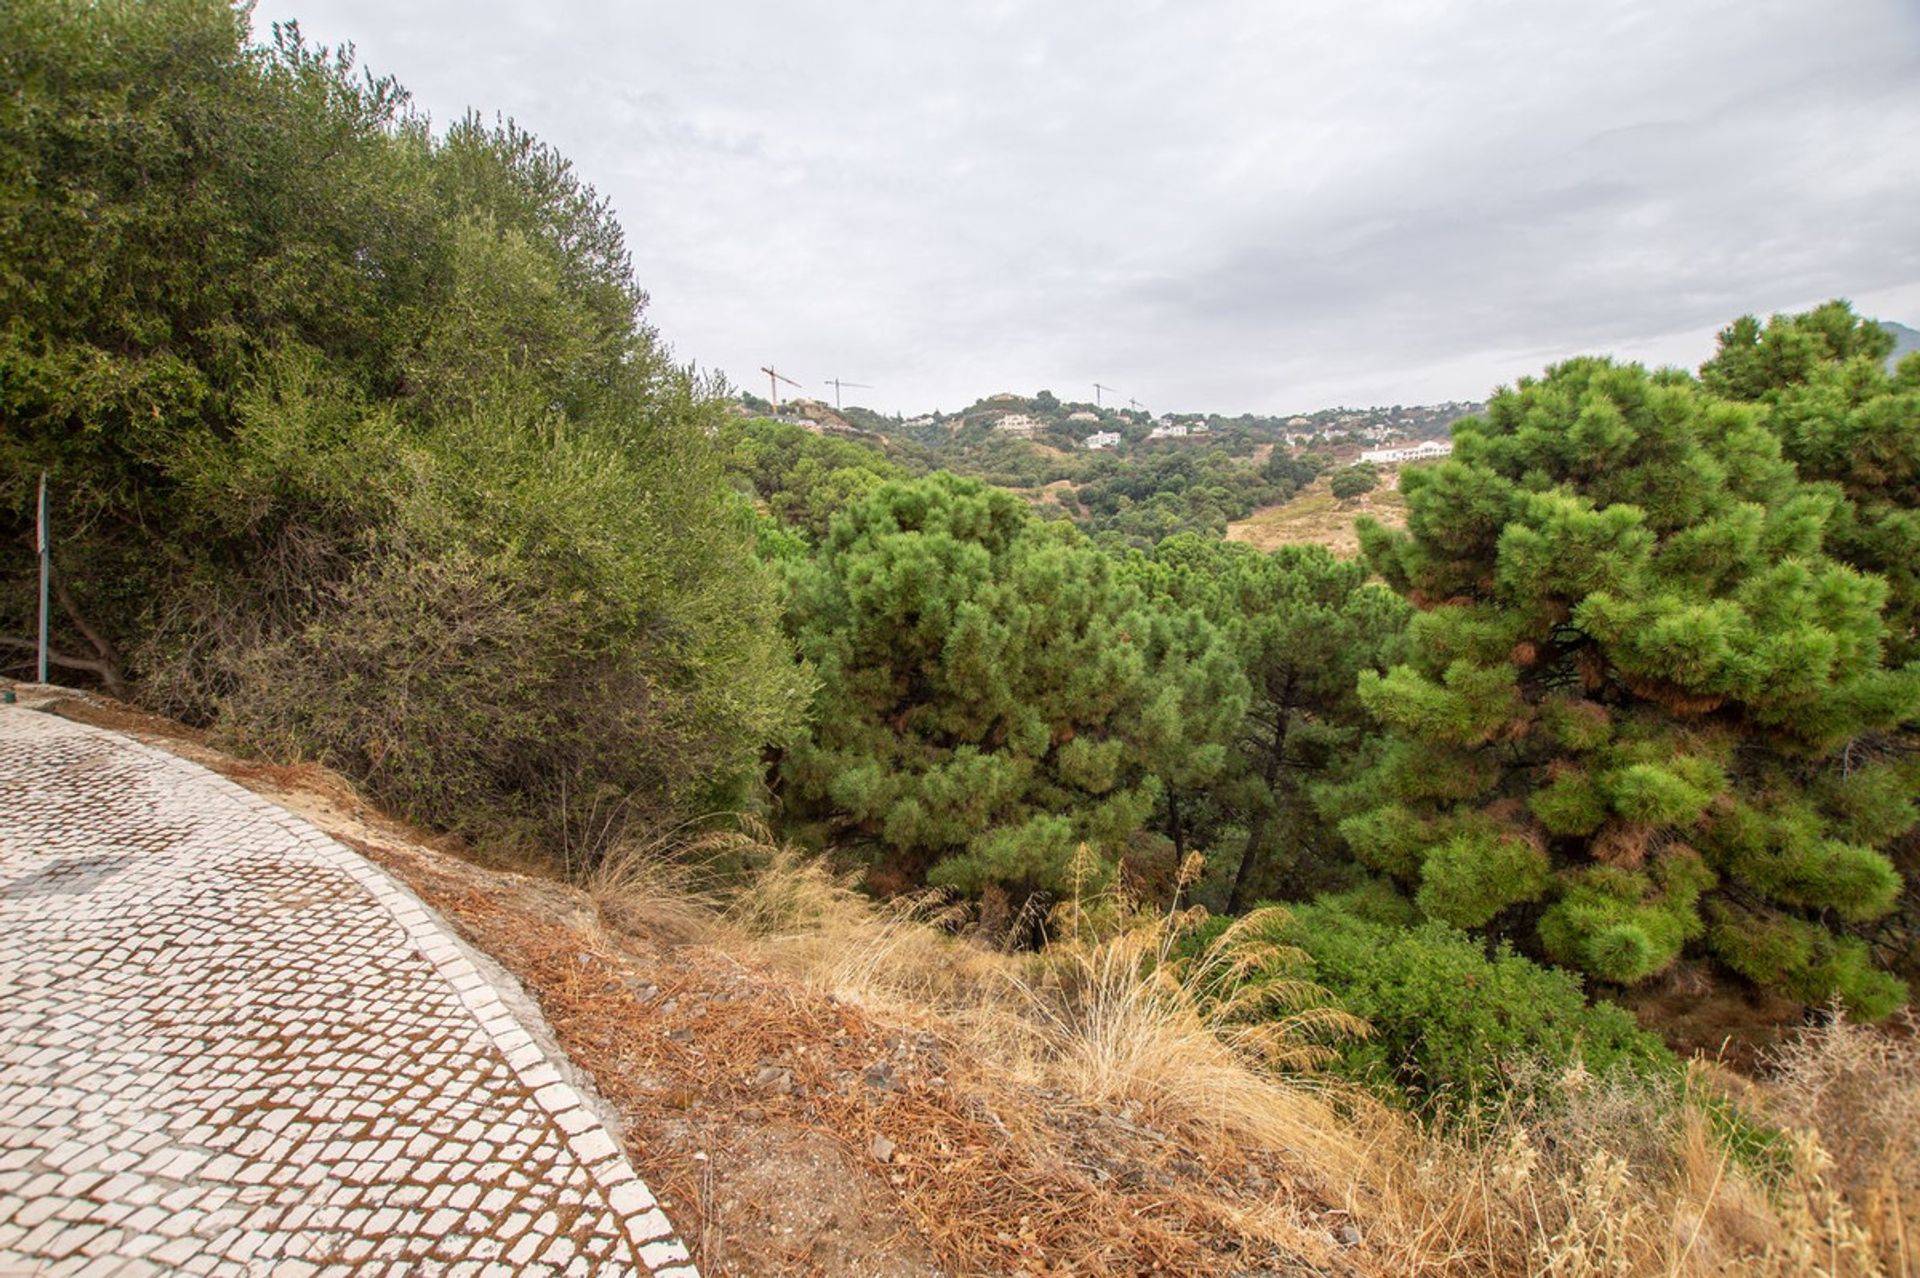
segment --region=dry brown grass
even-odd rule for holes
[[[1851,1236],[1870,1249],[1889,1274],[1920,1272],[1920,1240],[1908,1237],[1915,1221],[1920,1223],[1920,1023],[1910,1009],[1887,1028],[1867,1028],[1849,1022],[1836,1010],[1827,1026],[1802,1033],[1772,1054],[1771,1109],[1784,1121],[1817,1136],[1817,1147],[1807,1149],[1805,1161],[1821,1170],[1822,1195],[1837,1195],[1846,1210]]]
[[[923,898],[884,905],[862,895],[848,878],[751,830],[743,839],[761,846],[753,876],[699,905],[708,917],[702,943],[750,965],[782,972],[885,1023],[916,1026],[972,1062],[999,1136],[976,1149],[964,1195],[936,1176],[908,1187],[915,1222],[937,1234],[955,1211],[1005,1233],[993,1194],[1017,1203],[1035,1249],[1058,1255],[1068,1226],[1084,1235],[1085,1185],[1071,1177],[988,1190],[979,1178],[1036,1175],[1035,1167],[1073,1165],[1088,1122],[1006,1122],[1024,1097],[1050,1096],[1064,1112],[1153,1132],[1204,1159],[1211,1178],[1226,1181],[1234,1168],[1283,1163],[1296,1182],[1288,1192],[1208,1194],[1209,1177],[1178,1186],[1176,1223],[1225,1231],[1239,1240],[1357,1273],[1600,1276],[1744,1274],[1879,1278],[1913,1272],[1904,1233],[1916,1181],[1920,1080],[1913,1041],[1843,1024],[1806,1036],[1780,1059],[1778,1083],[1755,1093],[1788,1125],[1791,1172],[1768,1185],[1733,1160],[1695,1107],[1674,1104],[1655,1089],[1575,1072],[1558,1081],[1566,1103],[1550,1113],[1516,1112],[1475,1133],[1423,1126],[1354,1092],[1316,1082],[1307,1071],[1331,1034],[1360,1032],[1301,986],[1247,992],[1234,976],[1271,958],[1252,944],[1258,920],[1234,928],[1184,962],[1173,943],[1197,919],[1180,909],[1152,915],[1115,900],[1072,903],[1052,918],[1053,943],[1039,953],[1011,953],[983,942],[953,909]],[[969,1140],[925,1115],[935,1151],[969,1149]],[[1689,1085],[1723,1096],[1730,1082],[1700,1068]],[[1167,1261],[1183,1252],[1170,1235],[1155,1235]],[[1036,1215],[1035,1192],[1069,1210]],[[1336,1245],[1340,1220],[1358,1230]]]
[[[1397,487],[1397,471],[1384,471],[1382,488],[1343,503],[1332,496],[1328,478],[1323,475],[1291,501],[1254,512],[1246,519],[1228,525],[1226,540],[1245,542],[1267,552],[1285,545],[1323,545],[1342,558],[1359,554],[1359,542],[1353,525],[1359,516],[1368,514],[1389,528],[1405,527],[1405,503]]]
[[[1339,1129],[1320,1087],[1298,1075],[1320,1058],[1326,1038],[1366,1027],[1325,1005],[1319,991],[1298,982],[1249,987],[1235,978],[1271,964],[1274,947],[1258,940],[1265,918],[1242,920],[1189,959],[1176,956],[1175,945],[1205,915],[1176,909],[1152,914],[1115,898],[1073,899],[1054,914],[1051,944],[1038,953],[1010,952],[970,929],[966,910],[925,895],[878,904],[857,891],[854,881],[789,848],[769,846],[756,874],[721,906],[708,941],[736,955],[798,977],[828,995],[916,1025],[936,1024],[976,1059],[991,1061],[1017,1083],[1067,1096],[1090,1108],[1117,1111],[1211,1151],[1284,1143]]]

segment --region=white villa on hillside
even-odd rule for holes
[[[1166,438],[1186,438],[1189,433],[1189,426],[1182,424],[1162,425],[1154,427],[1147,436],[1148,440]]]
[[[1452,451],[1452,441],[1425,440],[1413,445],[1402,445],[1362,451],[1360,461],[1380,464],[1392,464],[1433,459],[1448,456]]]
[[[1101,431],[1088,435],[1083,442],[1085,447],[1090,450],[1109,449],[1117,447],[1122,437],[1118,431]]]
[[[1030,437],[1043,428],[1043,423],[1026,414],[1010,413],[998,418],[994,424],[994,430],[1010,435],[1023,438]]]

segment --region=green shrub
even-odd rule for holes
[[[1596,1075],[1624,1071],[1651,1079],[1676,1078],[1679,1064],[1656,1038],[1639,1029],[1627,1012],[1610,1004],[1588,1004],[1576,975],[1540,966],[1502,946],[1489,952],[1479,941],[1446,924],[1430,920],[1409,927],[1392,918],[1391,897],[1364,890],[1295,907],[1272,939],[1297,947],[1309,957],[1304,970],[1288,973],[1324,986],[1340,1008],[1371,1023],[1372,1037],[1341,1045],[1332,1072],[1403,1097],[1418,1108],[1460,1105],[1478,1109],[1507,1100],[1516,1089],[1544,1100],[1575,1063]]]
[[[406,109],[404,91],[280,26],[270,48],[249,44],[248,11],[219,0],[20,0],[0,7],[0,121],[8,189],[0,236],[9,279],[0,366],[0,541],[31,539],[34,475],[50,472],[56,508],[54,659],[66,669],[105,667],[108,687],[277,757],[323,759],[416,819],[474,834],[506,833],[590,860],[630,815],[673,816],[731,802],[797,722],[808,692],[781,634],[772,572],[754,559],[750,510],[723,475],[716,388],[681,365],[641,318],[645,300],[611,211],[556,153],[514,127],[467,117],[437,133]],[[30,632],[38,596],[29,556],[0,561],[0,638]]]
[[[1337,472],[1330,478],[1330,489],[1335,498],[1344,501],[1360,496],[1377,488],[1379,484],[1379,472],[1370,464],[1362,463]]]

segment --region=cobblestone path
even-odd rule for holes
[[[687,1252],[605,1127],[484,974],[418,901],[362,858],[280,808],[189,762],[114,734],[15,706],[0,707],[0,1274],[634,1274],[694,1278]]]

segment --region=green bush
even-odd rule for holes
[[[1474,938],[1437,920],[1408,925],[1394,894],[1361,891],[1292,907],[1272,939],[1299,948],[1309,957],[1304,970],[1287,973],[1324,986],[1340,1008],[1371,1023],[1371,1038],[1342,1044],[1332,1072],[1405,1098],[1419,1109],[1461,1105],[1477,1109],[1503,1102],[1517,1089],[1546,1100],[1561,1077],[1576,1064],[1599,1076],[1619,1071],[1662,1080],[1677,1075],[1678,1062],[1657,1039],[1637,1027],[1628,1013],[1610,1004],[1588,1004],[1577,976],[1536,964],[1502,945],[1490,951]]]
[[[329,414],[312,385],[283,384],[271,404],[242,403],[242,424],[218,462],[185,473],[205,545],[230,543],[250,531],[246,493],[271,490],[269,552],[251,564],[201,563],[185,575],[139,647],[142,696],[150,702],[210,720],[223,738],[274,757],[314,759],[359,778],[384,801],[422,821],[486,838],[541,847],[583,865],[628,824],[737,802],[761,741],[780,738],[805,693],[779,638],[771,583],[748,555],[748,512],[717,483],[717,461],[704,461],[709,483],[675,486],[657,469],[670,457],[683,478],[703,465],[681,447],[622,448],[613,430],[518,431],[508,410],[397,433],[377,416],[350,422],[336,441],[305,427]],[[701,572],[700,559],[737,562],[731,581]],[[316,531],[332,523],[357,530],[330,542]]]
[[[1336,472],[1330,479],[1330,489],[1335,498],[1343,501],[1358,497],[1377,488],[1380,482],[1378,472],[1371,464],[1363,463]]]
[[[772,572],[755,560],[751,511],[722,472],[717,389],[681,365],[641,318],[645,301],[611,211],[554,151],[514,127],[464,117],[436,135],[393,81],[360,74],[348,53],[311,47],[285,25],[266,48],[250,42],[247,10],[218,0],[20,0],[0,7],[0,133],[8,193],[0,213],[0,255],[8,275],[0,355],[0,541],[31,541],[34,476],[50,472],[56,515],[54,661],[62,669],[99,669],[108,687],[277,757],[321,759],[412,817],[474,834],[507,834],[588,859],[633,815],[674,816],[735,800],[803,711],[807,690],[781,634]],[[0,641],[29,633],[38,596],[30,556],[0,561]]]

